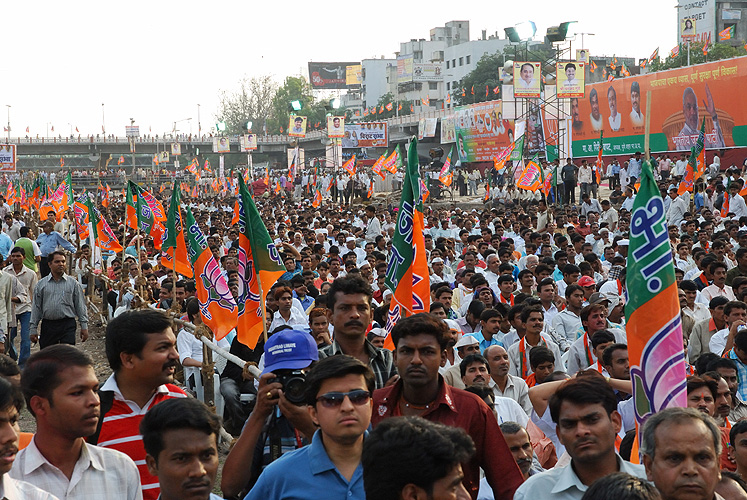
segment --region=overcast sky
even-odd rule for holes
[[[175,120],[180,131],[197,133],[198,105],[203,132],[213,126],[220,89],[234,90],[243,76],[270,74],[279,82],[289,75],[307,75],[307,61],[354,61],[375,57],[392,57],[400,43],[415,38],[429,38],[429,30],[452,20],[470,20],[470,39],[478,39],[483,29],[504,36],[503,29],[531,18],[537,25],[539,40],[549,26],[565,21],[579,21],[570,31],[596,33],[584,39],[591,54],[646,58],[658,45],[663,56],[676,44],[676,1],[631,0],[613,5],[592,0],[509,2],[431,0],[427,3],[386,0],[371,2],[287,0],[280,2],[215,0],[208,2],[180,0],[39,1],[5,0],[2,9],[2,64],[4,78],[0,79],[0,120],[5,126],[9,104],[12,135],[24,135],[28,125],[31,135],[45,135],[48,127],[65,136],[77,127],[81,134],[100,133],[104,120],[107,132],[121,136],[132,117],[143,133],[161,134],[172,129]],[[531,5],[531,14],[514,7]],[[581,49],[580,35],[572,46]]]

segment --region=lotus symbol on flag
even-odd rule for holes
[[[221,271],[214,259],[211,259],[206,266],[206,271],[199,275],[204,287],[209,293],[207,302],[199,304],[202,315],[209,320],[213,319],[208,309],[211,303],[217,303],[220,307],[232,313],[236,305],[232,295],[225,280],[220,280],[221,275]]]

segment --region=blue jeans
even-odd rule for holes
[[[23,367],[30,354],[30,336],[29,331],[31,311],[27,311],[16,316],[17,322],[21,326],[20,355],[20,359],[15,350],[14,344],[14,340],[17,335],[18,327],[13,327],[10,329],[9,354],[13,359],[18,361],[19,367]]]

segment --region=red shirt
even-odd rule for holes
[[[480,467],[485,471],[486,477],[493,490],[496,500],[511,500],[516,490],[524,480],[521,473],[506,443],[495,416],[490,409],[479,397],[466,391],[449,386],[439,374],[439,392],[433,405],[420,416],[427,420],[464,429],[474,442],[477,451],[468,464],[462,464],[465,477],[463,483],[473,500],[477,498],[480,479]],[[398,404],[403,382],[399,380],[396,384],[375,391],[373,395],[373,405],[372,425],[375,426],[385,418],[402,416]]]

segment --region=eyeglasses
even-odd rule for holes
[[[371,395],[369,391],[358,389],[346,393],[338,392],[330,392],[322,395],[317,398],[317,401],[321,403],[325,408],[336,408],[341,406],[344,401],[345,397],[348,397],[352,405],[361,406],[368,403]]]

